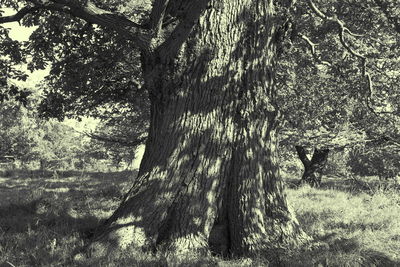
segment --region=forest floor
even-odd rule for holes
[[[262,258],[251,259],[229,260],[211,256],[203,258],[165,256],[161,254],[150,254],[128,251],[102,259],[74,262],[70,259],[85,242],[87,232],[112,213],[132,179],[130,172],[108,173],[91,173],[69,172],[60,173],[16,172],[0,174],[0,266],[226,266],[268,266],[268,259]],[[337,177],[333,178],[327,177],[319,189],[295,185],[295,180],[286,179],[289,188],[287,192],[289,200],[297,214],[298,219],[303,228],[313,239],[312,244],[306,249],[291,251],[281,257],[279,266],[400,266],[400,189],[392,183],[379,181],[373,178],[358,180]]]

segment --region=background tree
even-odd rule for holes
[[[32,120],[33,114],[15,100],[9,100],[1,102],[0,113],[0,155],[4,156],[5,155],[13,156],[23,162],[27,161],[31,155],[33,146],[37,144],[36,127],[34,120]]]
[[[278,100],[286,121],[283,131],[282,144],[296,146],[296,150],[304,166],[303,180],[315,185],[320,183],[320,172],[323,168],[329,150],[336,150],[365,143],[369,137],[365,134],[366,128],[353,113],[358,109],[364,109],[364,115],[368,113],[380,113],[389,107],[398,105],[399,88],[395,81],[399,78],[397,72],[399,59],[391,53],[398,48],[393,47],[393,41],[397,38],[391,23],[379,9],[371,3],[319,1],[318,6],[309,1],[308,5],[297,5],[298,12],[292,26],[291,39],[286,43],[292,47],[286,50],[279,62],[278,79],[279,83]],[[316,152],[311,158],[307,158],[306,147]],[[375,32],[385,33],[380,36],[376,39]],[[397,112],[392,109],[392,117]],[[352,25],[350,30],[345,25]],[[379,120],[385,120],[385,118],[375,118]],[[320,19],[315,19],[316,13]],[[387,128],[393,127],[391,123]],[[381,68],[384,61],[385,67]],[[387,92],[391,92],[390,98]]]
[[[91,145],[100,147],[106,151],[108,155],[107,157],[112,160],[115,166],[119,166],[124,163],[128,168],[136,157],[138,147],[145,143],[148,127],[148,119],[144,117],[143,112],[135,112],[121,108],[118,113],[109,117],[104,116],[94,131],[85,133],[91,138]]]
[[[295,147],[297,155],[303,164],[304,170],[301,181],[317,187],[321,182],[322,171],[325,166],[330,151],[341,149],[352,144],[364,142],[365,137],[362,129],[356,129],[351,120],[353,110],[358,106],[362,105],[361,101],[351,94],[350,87],[355,85],[351,82],[330,72],[325,66],[317,65],[306,52],[308,48],[300,45],[301,49],[292,51],[288,58],[296,58],[295,64],[290,65],[287,58],[280,61],[279,81],[283,81],[279,85],[278,101],[286,122],[281,127],[281,145]]]
[[[37,133],[38,141],[32,152],[37,156],[34,158],[40,162],[40,167],[42,170],[49,169],[66,169],[71,168],[81,145],[79,141],[81,138],[80,134],[78,133],[71,127],[54,120],[48,121],[38,121]]]
[[[72,128],[56,120],[46,120],[40,119],[37,110],[37,97],[34,93],[30,93],[30,96],[24,101],[25,105],[16,99],[2,101],[0,111],[0,156],[9,155],[20,161],[23,167],[30,163],[34,166],[36,162],[40,162],[42,170],[50,168],[67,168],[71,166],[82,144],[79,140],[81,140],[81,136]]]

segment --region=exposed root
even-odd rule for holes
[[[181,255],[189,255],[193,254],[200,255],[209,255],[209,249],[206,237],[200,234],[195,235],[190,233],[190,235],[179,237],[173,239],[163,241],[162,243],[157,245],[157,251],[161,251],[167,255],[172,255],[176,256]]]

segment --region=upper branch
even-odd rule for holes
[[[357,37],[361,37],[364,35],[354,33],[349,29],[346,27],[345,26],[344,22],[336,17],[337,16],[329,16],[322,12],[315,4],[312,0],[308,0],[308,2],[309,6],[314,13],[319,17],[324,20],[335,22],[337,24],[338,24],[342,31],[346,32],[350,35]]]
[[[27,6],[18,11],[17,13],[9,16],[0,17],[0,24],[4,23],[13,22],[19,22],[22,18],[28,14],[32,13],[40,8],[36,7],[29,7]]]
[[[126,38],[131,40],[142,50],[150,52],[151,48],[150,44],[151,36],[150,34],[142,33],[141,28],[135,23],[120,14],[116,14],[102,9],[97,7],[92,3],[88,1],[85,6],[80,6],[75,4],[71,1],[65,0],[51,0],[58,4],[64,5],[61,11],[65,11],[74,16],[82,19],[91,23],[97,24],[115,31]]]
[[[352,32],[346,27],[344,22],[335,16],[329,16],[324,13],[316,6],[312,0],[308,0],[309,7],[314,13],[316,15],[322,19],[328,21],[334,22],[338,26],[339,30],[338,37],[339,35],[339,40],[343,47],[353,56],[361,60],[361,69],[363,78],[366,80],[366,88],[367,92],[366,97],[366,105],[372,112],[376,114],[374,110],[370,104],[373,92],[373,88],[371,76],[367,71],[366,67],[367,65],[367,57],[363,55],[355,50],[346,42],[345,37],[346,33],[353,36],[359,37],[363,36]]]
[[[120,14],[117,14],[97,7],[89,1],[83,6],[78,4],[73,1],[63,0],[51,0],[47,1],[33,0],[29,0],[33,5],[33,7],[24,7],[15,14],[11,16],[4,17],[0,17],[0,23],[3,23],[13,21],[19,21],[25,16],[32,13],[38,9],[51,10],[67,13],[73,16],[84,20],[90,23],[96,24],[115,31],[126,38],[133,41],[137,47],[144,51],[152,50],[149,44],[151,39],[151,35],[143,31],[143,27]]]
[[[337,24],[341,30],[342,31],[347,33],[350,35],[357,37],[361,37],[364,35],[354,33],[348,28],[346,27],[344,22],[335,16],[329,16],[322,12],[315,4],[312,0],[308,0],[308,4],[311,10],[319,17],[324,20],[333,22]]]
[[[320,59],[316,53],[316,51],[315,47],[317,44],[313,42],[306,36],[300,33],[299,36],[299,37],[307,43],[310,49],[312,55],[316,61],[320,63],[328,66],[332,66],[332,64],[330,62]]]
[[[165,12],[169,2],[169,0],[155,0],[153,4],[153,7],[150,16],[150,28],[154,33],[156,37],[158,36],[161,31],[162,25],[163,25],[163,21],[165,14]]]
[[[185,4],[185,11],[186,11],[185,15],[181,20],[165,41],[161,44],[159,48],[160,52],[167,54],[170,56],[174,56],[179,50],[181,46],[187,38],[195,25],[198,21],[200,16],[203,11],[207,6],[210,0],[193,0]]]

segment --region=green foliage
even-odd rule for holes
[[[8,59],[8,65],[26,62],[30,71],[50,67],[50,73],[41,86],[45,96],[40,106],[40,113],[46,117],[62,118],[89,115],[103,119],[104,127],[95,134],[105,139],[118,139],[135,143],[148,123],[149,104],[141,76],[141,58],[139,52],[130,41],[109,30],[85,22],[62,13],[41,10],[23,17],[22,25],[37,27],[27,43],[17,43],[6,36],[8,31],[4,30],[3,50]],[[324,21],[316,17],[310,10],[306,2],[299,1],[290,16],[291,21],[290,40],[284,40],[291,48],[285,50],[278,63],[278,83],[279,89],[277,99],[285,120],[283,127],[285,144],[315,147],[341,147],[365,141],[364,125],[357,124],[352,112],[364,103],[369,94],[361,74],[362,70],[360,60],[349,53],[340,42],[338,36],[338,27],[331,21]],[[397,45],[398,34],[386,15],[374,1],[332,1],[320,0],[316,2],[319,8],[329,16],[337,15],[352,32],[363,34],[360,36],[346,35],[349,45],[360,53],[368,57],[367,69],[372,75],[374,90],[370,104],[378,111],[390,109],[393,114],[398,113],[399,93],[399,49]],[[144,17],[150,13],[151,1],[129,1],[111,0],[106,2],[94,1],[98,6],[119,13],[136,22],[145,24]],[[117,150],[113,151],[115,142],[104,142],[114,159],[131,157],[125,148],[119,145]],[[309,45],[301,39],[299,33],[307,36],[315,43],[316,55],[320,60],[315,60],[311,55]],[[16,4],[9,1],[1,1],[3,7],[19,8]],[[125,126],[121,124],[120,113],[136,119],[126,118]],[[395,16],[397,9],[387,1],[390,10]],[[287,17],[287,10],[280,6],[278,10]],[[330,62],[331,66],[323,65],[322,61]],[[21,6],[28,2],[19,0]]]
[[[315,2],[322,12],[330,16],[336,16],[343,21],[346,27],[351,31],[362,35],[346,35],[346,40],[352,49],[368,58],[366,69],[371,75],[373,85],[371,93],[362,74],[363,70],[360,59],[351,54],[342,44],[338,36],[338,26],[331,21],[323,21],[310,11],[307,1],[297,3],[295,11],[291,15],[290,33],[285,43],[286,47],[279,60],[277,78],[279,90],[277,99],[284,118],[282,145],[299,145],[311,147],[340,148],[364,143],[369,137],[370,123],[386,118],[374,118],[367,123],[363,117],[371,117],[371,111],[367,108],[367,104],[377,112],[390,112],[392,116],[399,116],[400,76],[398,70],[400,66],[399,48],[396,44],[399,36],[385,14],[377,5],[375,1],[330,1],[320,0]],[[300,35],[306,36],[314,43],[313,52],[309,44]],[[360,109],[364,109],[363,116],[355,115]],[[393,128],[392,124],[381,123],[388,129]],[[392,13],[396,9],[392,7]]]
[[[378,176],[382,178],[395,178],[400,176],[400,154],[398,148],[393,146],[375,146],[377,147],[357,148],[353,148],[349,154],[348,164],[352,172],[357,175],[366,176]]]
[[[111,31],[85,22],[60,12],[51,12],[47,10],[39,10],[25,16],[21,21],[21,25],[35,28],[28,41],[20,43],[9,38],[8,31],[4,27],[1,33],[4,37],[0,43],[4,48],[1,53],[8,56],[8,67],[12,67],[21,63],[25,63],[30,71],[44,69],[49,66],[50,73],[42,84],[42,89],[45,96],[40,106],[42,116],[59,118],[84,115],[104,116],[104,109],[109,113],[118,112],[119,105],[124,105],[128,104],[137,109],[146,109],[146,95],[141,85],[140,55],[129,40],[125,40]],[[134,21],[141,22],[145,14],[149,12],[152,4],[148,1],[130,1],[112,0],[107,2],[101,1],[95,1],[99,6],[121,14]],[[6,1],[0,1],[0,7],[10,7],[18,11],[23,6],[30,5],[30,1],[17,1],[19,5]],[[0,69],[7,69],[0,64]]]
[[[3,101],[0,107],[0,155],[12,155],[21,160],[27,160],[32,154],[32,149],[37,143],[38,139],[36,134],[37,126],[34,120],[34,115],[28,109],[24,107],[18,102],[14,100],[10,100],[8,101]]]
[[[397,115],[378,116],[369,113],[365,110],[358,110],[355,114],[357,122],[365,129],[367,142],[363,144],[352,148],[349,154],[348,165],[354,174],[366,176],[375,175],[387,178],[394,177],[400,173],[400,121]]]
[[[348,176],[351,170],[349,169],[348,164],[348,149],[346,149],[342,150],[332,151],[329,155],[328,160],[324,169],[324,174],[327,176]]]
[[[81,160],[83,154],[87,159],[94,156],[89,154],[88,138],[84,139],[82,134],[77,132],[73,128],[53,119],[49,120],[40,119],[36,110],[36,101],[32,94],[26,107],[16,100],[3,101],[0,107],[0,155],[8,155],[13,156],[24,166],[31,164],[35,167],[39,161],[42,169],[52,168],[53,169],[63,169],[72,168],[75,162]]]
[[[301,177],[302,172],[304,167],[296,153],[295,148],[294,146],[281,146],[279,150],[279,156],[280,168],[284,177],[290,177],[292,178]]]
[[[106,119],[104,118],[99,124],[94,132],[89,134],[92,138],[92,139],[89,145],[95,148],[101,148],[105,153],[107,158],[112,160],[115,165],[117,166],[123,163],[130,165],[135,158],[136,150],[146,140],[148,128],[148,121],[147,116],[141,112],[133,112],[121,109],[120,114],[114,116]]]
[[[38,137],[38,141],[32,152],[36,155],[35,159],[40,161],[41,167],[46,169],[49,168],[62,169],[71,168],[72,163],[80,151],[82,146],[81,137],[74,129],[59,122],[58,121],[50,120],[51,121],[39,122],[39,128],[37,132]]]
[[[21,22],[23,26],[36,27],[27,43],[19,43],[10,39],[8,43],[3,41],[9,52],[19,53],[22,58],[30,57],[28,61],[24,61],[30,71],[49,68],[50,72],[39,87],[43,95],[38,109],[40,116],[47,118],[56,118],[60,120],[66,117],[94,116],[103,120],[103,129],[99,128],[95,134],[105,139],[122,139],[131,143],[136,143],[136,137],[141,136],[147,129],[147,124],[149,109],[147,94],[142,87],[140,55],[129,40],[125,40],[113,32],[72,17],[66,14],[40,10],[24,17]],[[103,2],[96,2],[99,6],[119,13],[138,23],[142,21],[145,14],[149,12],[152,4],[148,1],[112,1]],[[123,147],[115,142],[103,142],[96,145],[109,147],[107,153],[116,161],[126,160],[131,157],[136,145]],[[8,1],[1,1],[1,6],[18,9],[29,2],[21,1],[19,7]],[[9,59],[9,64],[19,64],[18,58]],[[11,47],[11,41],[15,43],[19,47]],[[7,96],[11,95],[8,90],[2,95]],[[49,152],[48,157],[58,158]],[[112,128],[116,133],[111,133]],[[123,119],[127,123],[121,123]]]
[[[0,102],[14,99],[26,105],[28,96],[30,95],[30,91],[25,88],[23,88],[16,86],[15,81],[24,81],[27,79],[28,75],[24,72],[20,70],[19,65],[27,63],[27,55],[24,48],[24,45],[12,39],[9,35],[10,29],[2,25],[0,25]],[[15,5],[15,3],[6,3],[4,6]],[[0,17],[3,12],[0,8]],[[0,2],[2,4],[0,7],[3,7],[3,3]]]
[[[146,91],[142,88],[141,67],[141,60],[139,51],[133,47],[131,42],[120,37],[113,32],[85,22],[65,14],[46,11],[40,11],[25,17],[22,21],[23,25],[36,27],[30,38],[29,42],[21,44],[24,48],[23,52],[31,58],[28,64],[28,69],[32,71],[49,67],[50,71],[46,78],[39,86],[44,95],[38,108],[41,116],[47,118],[56,118],[60,120],[66,117],[92,116],[102,120],[101,126],[93,134],[103,140],[93,140],[90,145],[95,147],[86,146],[84,155],[79,156],[83,160],[77,166],[87,165],[91,158],[111,159],[116,163],[123,161],[128,161],[134,156],[134,152],[139,136],[143,143],[143,136],[147,129],[149,113],[149,103]],[[105,1],[95,3],[102,7],[125,15],[134,21],[140,22],[149,11],[151,6],[148,1]],[[109,140],[121,140],[121,143]]]

